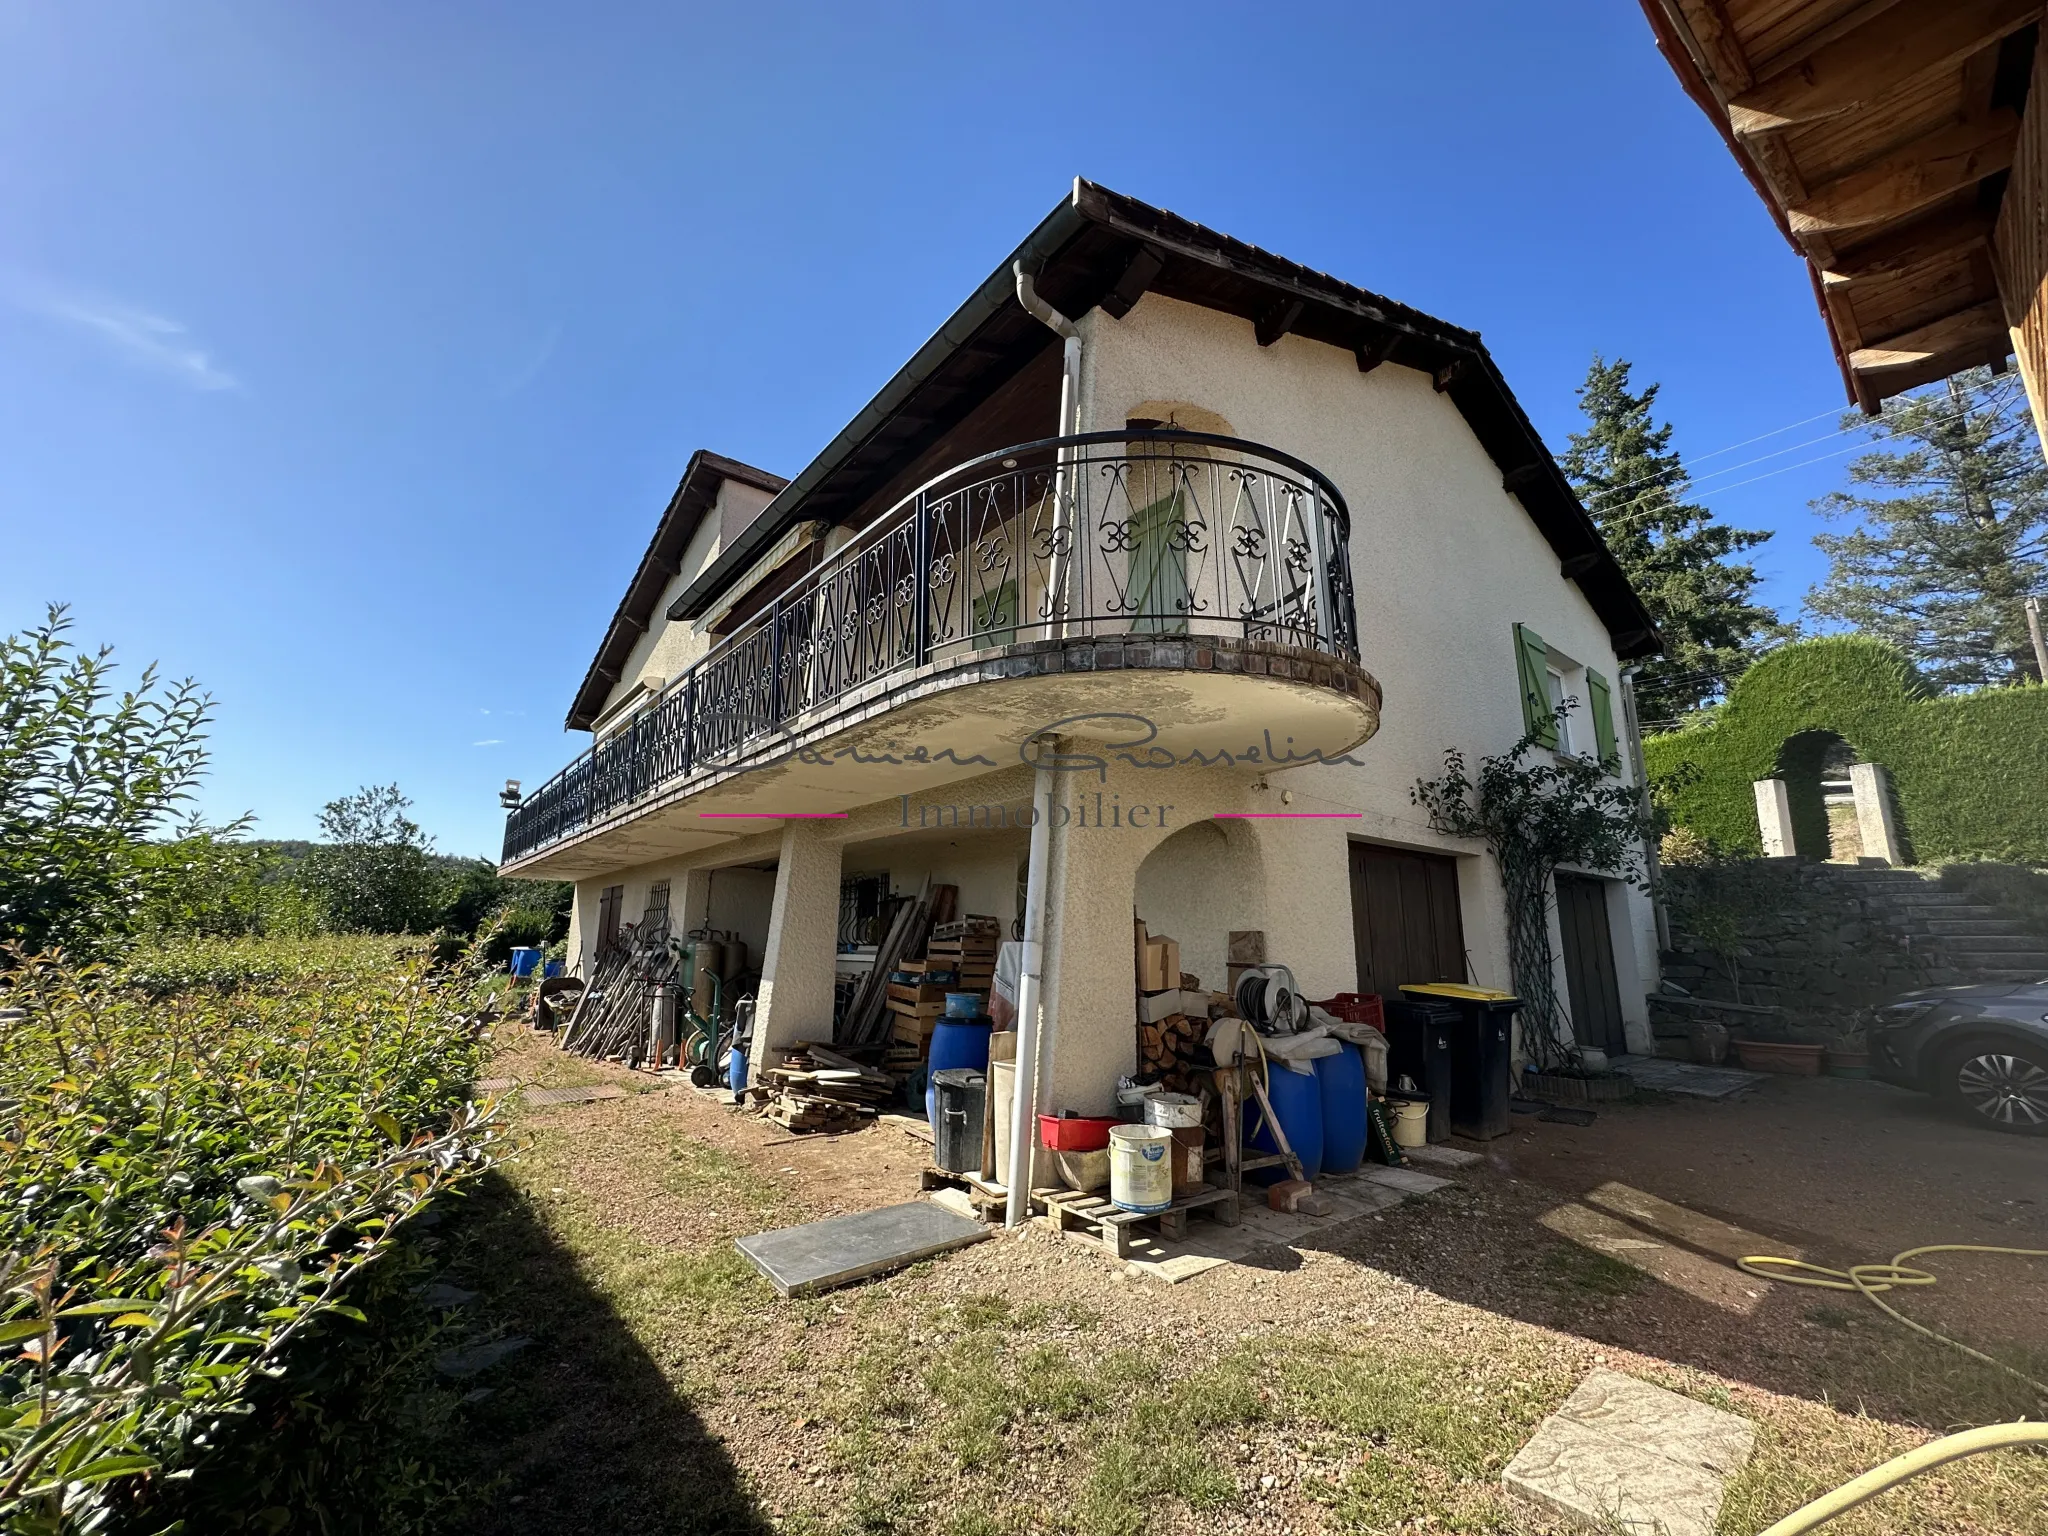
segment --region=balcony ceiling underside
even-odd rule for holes
[[[967,681],[942,666],[854,700],[806,729],[769,740],[720,770],[703,772],[504,867],[506,875],[545,879],[581,879],[697,852],[780,825],[763,814],[847,811],[904,794],[921,795],[1019,764],[1029,741],[1054,726],[1080,750],[1119,752],[1159,765],[1209,759],[1212,771],[1254,777],[1274,766],[1343,755],[1368,740],[1379,724],[1379,687],[1361,668],[1293,648],[1262,647],[1297,677],[1233,671],[1119,665],[1115,670],[1067,670],[1077,646],[1058,652],[1063,669],[986,680],[979,661]],[[1191,654],[1204,641],[1179,641]]]

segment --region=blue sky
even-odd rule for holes
[[[663,503],[697,446],[794,474],[1081,174],[1480,331],[1554,449],[1577,422],[1573,391],[1596,349],[1657,380],[1689,456],[1821,418],[1697,465],[1711,507],[1779,536],[1759,554],[1770,600],[1793,609],[1819,571],[1807,501],[1839,481],[1841,386],[1802,269],[1625,2],[1176,6],[1168,13],[1096,6],[483,4],[296,6],[245,0],[0,7],[0,627],[18,631],[52,598],[72,604],[79,638],[202,680],[220,702],[206,812],[256,812],[262,835],[308,836],[320,804],[365,782],[397,780],[447,852],[493,852],[503,778],[538,783],[585,744],[560,721]]]

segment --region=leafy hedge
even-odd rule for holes
[[[240,1528],[202,1487],[210,1457],[245,1477],[250,1428],[278,1428],[289,1415],[278,1403],[367,1319],[358,1305],[390,1264],[406,1223],[490,1162],[500,1142],[497,1121],[467,1101],[482,1045],[458,998],[388,950],[291,951],[275,969],[198,964],[195,987],[128,986],[117,973],[20,960],[0,991],[0,1530],[23,1535],[107,1529],[160,1530],[168,1513],[192,1514],[184,1530]],[[258,1456],[289,1454],[288,1436],[256,1434]],[[295,1517],[282,1507],[245,1512],[280,1530]]]
[[[1817,853],[1826,847],[1825,816],[1817,788],[1824,733],[1839,735],[1865,760],[1881,764],[1891,775],[1903,835],[1917,863],[1978,858],[2048,864],[2048,797],[2040,792],[2044,762],[2048,764],[2048,687],[2033,685],[1933,696],[1903,653],[1886,644],[1854,635],[1801,641],[1776,650],[1742,676],[1710,723],[1645,739],[1645,759],[1674,824],[1692,829],[1726,853],[1761,853],[1752,782],[1782,776],[1791,786],[1795,837],[1802,852]]]

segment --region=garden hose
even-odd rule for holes
[[[1854,1265],[1842,1271],[1783,1256],[1755,1255],[1739,1258],[1738,1267],[1750,1276],[1785,1284],[1860,1293],[1896,1321],[1921,1334],[2018,1379],[2048,1398],[2048,1384],[1908,1317],[1881,1299],[1881,1291],[1935,1285],[1938,1277],[1907,1262],[1923,1255],[1948,1252],[2048,1258],[2048,1250],[1965,1244],[1937,1244],[1904,1250],[1887,1263]],[[1801,1536],[1890,1488],[1951,1461],[1990,1450],[2026,1446],[2048,1447],[2048,1422],[2019,1422],[1984,1426],[1943,1437],[1883,1463],[1837,1489],[1809,1503],[1769,1526],[1760,1536]]]
[[[1759,1536],[1800,1536],[1902,1482],[1957,1459],[1989,1450],[2034,1445],[2048,1449],[2048,1423],[2020,1422],[1979,1427],[1938,1439],[1886,1462],[1777,1521],[1762,1532]]]
[[[2048,1398],[2048,1384],[2008,1364],[1905,1316],[1882,1299],[1879,1293],[1896,1288],[1933,1286],[1937,1277],[1926,1270],[1913,1267],[1907,1262],[1922,1255],[1948,1252],[1992,1254],[2033,1258],[2048,1258],[2048,1250],[1968,1244],[1936,1244],[1904,1250],[1887,1263],[1860,1264],[1841,1271],[1783,1256],[1755,1255],[1739,1258],[1738,1267],[1751,1276],[1786,1284],[1860,1293],[1893,1319],[1920,1334],[2012,1376]]]

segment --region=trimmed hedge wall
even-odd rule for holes
[[[1794,642],[1775,651],[1741,677],[1710,724],[1645,738],[1645,760],[1677,824],[1691,828],[1728,853],[1761,853],[1752,783],[1766,777],[1784,777],[1791,792],[1795,837],[1800,853],[1818,857],[1828,845],[1818,774],[1830,734],[1849,742],[1861,759],[1882,765],[1891,775],[1903,837],[1916,863],[1975,858],[2048,865],[2048,686],[2031,685],[1933,697],[1905,655],[1883,642],[1853,635]]]

